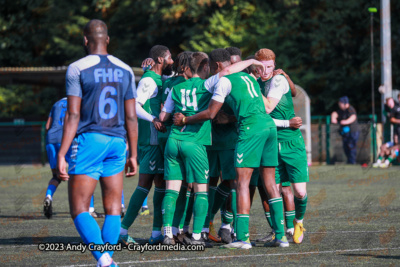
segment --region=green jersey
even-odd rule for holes
[[[246,138],[272,127],[276,127],[270,115],[266,114],[265,107],[264,105],[260,88],[256,80],[251,76],[243,72],[239,72],[221,78],[213,95],[212,99],[219,102],[226,102],[232,109],[239,123],[239,139]]]
[[[262,92],[264,96],[276,98],[280,100],[276,107],[270,114],[272,118],[280,120],[289,120],[296,116],[295,115],[292,97],[290,88],[287,79],[282,75],[277,75],[266,81],[262,81],[259,77],[258,82],[261,88],[261,92]],[[278,127],[278,142],[285,142],[301,136],[301,131],[298,129]]]
[[[168,78],[168,79],[164,81],[162,88],[163,93],[162,96],[162,102],[163,104],[166,100],[172,87],[176,85],[186,81],[186,79],[182,76],[173,76],[175,77]],[[167,127],[172,125],[173,124],[172,117],[172,115],[169,120],[164,122],[164,125],[167,126]]]
[[[212,123],[212,145],[206,149],[211,150],[220,150],[235,149],[237,141],[238,135],[238,127],[237,123],[220,124]],[[233,111],[228,104],[224,103],[221,110],[229,115],[234,115]]]
[[[161,110],[162,92],[162,81],[161,76],[155,73],[154,71],[148,70],[144,74],[139,82],[137,89],[137,93],[136,104],[141,105],[146,112],[153,116],[158,117]],[[157,131],[152,123],[146,120],[138,119],[139,134],[138,139],[138,145],[158,145],[157,138]]]
[[[174,86],[169,94],[164,106],[163,111],[170,113],[172,113],[174,109],[176,113],[181,113],[186,116],[192,116],[208,108],[209,103],[215,86],[219,79],[219,75],[217,74],[206,80],[196,77]],[[206,122],[182,126],[172,125],[171,132],[169,138],[173,138],[177,140],[188,141],[202,145],[211,145],[211,121],[204,121]]]

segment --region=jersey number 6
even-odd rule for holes
[[[118,109],[117,102],[112,98],[110,96],[116,96],[117,94],[117,89],[111,86],[107,86],[105,87],[104,87],[100,95],[99,100],[99,113],[101,118],[104,119],[109,119],[113,118],[116,114]],[[109,109],[108,113],[106,113],[106,109],[107,105],[109,105]],[[109,97],[107,99],[106,97],[107,93],[110,93]]]

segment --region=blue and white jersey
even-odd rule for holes
[[[46,136],[46,143],[49,144],[54,144],[61,143],[62,136],[63,132],[63,128],[64,120],[67,109],[67,98],[63,98],[55,103],[52,108],[49,115],[52,119],[52,122]]]
[[[80,121],[77,131],[77,135],[90,132],[125,138],[126,132],[124,125],[125,120],[124,105],[125,100],[136,98],[136,88],[134,75],[131,68],[126,64],[114,56],[108,55],[89,55],[71,64],[68,68],[66,76],[66,92],[68,96],[76,96],[82,98],[81,106]]]

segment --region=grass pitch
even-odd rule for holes
[[[303,243],[299,245],[291,244],[289,248],[265,248],[260,244],[248,251],[219,249],[218,245],[203,252],[134,252],[125,250],[115,253],[113,257],[120,266],[152,265],[173,266],[215,266],[219,265],[258,266],[275,264],[324,266],[339,265],[375,265],[395,266],[400,265],[400,203],[399,199],[400,177],[400,166],[387,169],[363,169],[358,166],[334,165],[336,166],[310,166],[310,182],[307,187],[309,199],[304,225],[307,230]],[[68,251],[42,252],[38,250],[38,243],[51,242],[77,243],[81,240],[69,215],[67,183],[61,184],[54,196],[53,207],[54,217],[49,220],[42,215],[42,203],[51,173],[48,166],[2,166],[0,170],[0,265],[8,266],[95,266],[95,261],[89,252],[82,253]],[[256,194],[250,217],[250,233],[252,239],[256,239],[270,231],[265,218],[258,192]],[[139,217],[128,232],[135,238],[143,242],[151,236],[152,215]],[[125,202],[128,206],[130,197],[137,185],[137,176],[124,180]],[[103,212],[100,187],[95,191],[95,207],[98,212]],[[152,190],[149,196],[149,206],[152,213]],[[220,224],[219,214],[214,222],[217,228]],[[96,220],[101,226],[105,220],[100,218]]]

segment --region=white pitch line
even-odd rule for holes
[[[382,248],[360,249],[339,250],[323,251],[318,251],[286,253],[266,254],[245,255],[225,256],[217,256],[203,257],[183,258],[163,259],[157,260],[143,261],[139,261],[119,262],[118,265],[127,264],[141,264],[163,262],[185,261],[196,260],[222,259],[231,258],[239,258],[258,257],[281,256],[297,255],[318,254],[322,254],[339,253],[337,254],[348,252],[373,251],[388,250],[400,250],[400,246],[395,248]],[[73,267],[88,266],[92,266],[92,264],[87,264],[83,265],[76,265],[58,266],[61,267]]]

